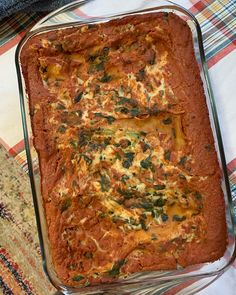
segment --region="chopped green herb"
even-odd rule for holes
[[[153,209],[151,213],[153,218],[158,218],[159,216],[162,212],[162,210],[158,210],[154,209],[154,211]]]
[[[112,124],[116,119],[112,116],[107,116],[101,113],[94,113],[95,117],[99,117],[104,118],[108,121],[109,124]]]
[[[198,207],[199,211],[200,210],[203,208],[203,204],[199,204]]]
[[[172,118],[170,117],[167,118],[162,120],[163,124],[168,125],[172,123]]]
[[[40,69],[41,72],[45,74],[46,73],[47,73],[48,68],[46,67],[48,66],[41,66]]]
[[[116,119],[112,116],[108,116],[104,117],[106,118],[109,124],[112,124]]]
[[[82,155],[86,163],[86,164],[91,165],[92,161],[93,160],[86,155],[84,154]]]
[[[185,220],[186,218],[186,216],[173,215],[172,219],[173,221],[177,221],[180,222]]]
[[[140,133],[140,135],[145,136],[147,135],[147,132],[141,130]]]
[[[55,86],[57,87],[61,85],[62,80],[58,79],[56,79],[55,82]]]
[[[141,206],[143,208],[148,211],[152,211],[153,209],[153,204],[150,202],[146,201],[142,201]]]
[[[112,79],[111,75],[108,75],[106,72],[104,75],[100,80],[102,83],[106,83],[111,81]]]
[[[121,157],[119,153],[116,153],[115,158],[119,160],[121,160]]]
[[[63,104],[59,103],[57,103],[56,109],[58,110],[62,110],[66,108]]]
[[[66,198],[66,199],[62,201],[61,208],[61,213],[65,211],[72,205],[72,201],[71,198]]]
[[[103,71],[104,69],[104,61],[99,62],[101,63],[96,64],[95,68],[96,68],[97,71]]]
[[[104,144],[105,146],[109,145],[111,141],[111,137],[106,137],[104,140]]]
[[[120,216],[118,215],[113,215],[112,218],[112,222],[115,223],[120,220]]]
[[[89,259],[93,258],[93,253],[91,252],[85,252],[84,255],[87,259]]]
[[[154,53],[149,61],[150,66],[151,65],[154,65],[155,63],[155,53]]]
[[[129,169],[129,168],[132,164],[134,157],[135,153],[131,152],[127,152],[129,153],[125,153],[124,157],[125,157],[124,161],[122,163],[123,167],[127,169]]]
[[[78,103],[82,98],[83,94],[83,92],[80,92],[77,94],[76,95],[74,98],[74,103]]]
[[[141,228],[145,231],[149,230],[148,229],[147,227],[144,219],[140,219]]]
[[[109,52],[110,48],[108,47],[104,47],[103,49],[103,53],[107,55]]]
[[[161,218],[163,222],[166,222],[168,219],[168,215],[166,213],[162,213],[164,214],[161,214]]]
[[[133,131],[129,131],[128,130],[127,135],[133,138],[138,139],[140,138],[139,134]]]
[[[90,137],[90,133],[88,131],[84,130],[80,130],[79,133],[79,146],[83,146],[88,144]]]
[[[125,107],[121,107],[113,109],[116,111],[114,112],[120,112],[124,114],[128,114],[129,113],[129,109]]]
[[[166,188],[167,187],[163,184],[157,184],[159,185],[155,185],[153,186],[155,190],[162,190]]]
[[[195,198],[198,200],[202,200],[202,196],[197,190],[194,194]]]
[[[60,127],[56,130],[61,133],[65,133],[67,129],[64,125],[63,125],[59,126]]]
[[[131,141],[127,139],[121,139],[119,143],[119,144],[122,148],[126,148],[131,145]]]
[[[129,179],[129,175],[128,177],[125,173],[123,176],[122,174],[121,181],[125,183],[127,183],[125,182]]]
[[[187,187],[185,188],[184,189],[184,193],[187,194],[191,193],[191,190]]]
[[[118,105],[128,104],[134,107],[138,105],[137,104],[136,100],[135,100],[131,98],[123,97],[119,97],[120,100],[117,102],[117,106]]]
[[[110,187],[110,179],[105,175],[101,175],[100,181],[101,187],[102,192],[106,192],[109,191]]]
[[[184,166],[187,160],[187,156],[184,156],[180,158],[179,164],[183,166]]]
[[[149,148],[150,150],[150,148],[149,144],[145,143],[144,144],[142,148],[143,152],[146,152]]]
[[[137,75],[137,81],[143,81],[143,80],[145,76],[145,69],[141,69],[141,71],[140,69]]]
[[[73,148],[77,149],[78,147],[78,141],[74,140],[70,140],[70,144]]]
[[[186,180],[186,177],[182,174],[180,172],[179,177],[180,179],[185,180]]]
[[[140,110],[136,108],[133,109],[132,110],[131,108],[130,113],[132,116],[136,116],[140,114]]]
[[[73,270],[75,270],[77,266],[77,263],[72,263],[74,264],[70,264],[68,267],[68,269]]]
[[[152,167],[152,162],[150,161],[151,157],[149,155],[148,157],[140,162],[141,167],[144,169],[148,169]]]
[[[124,190],[120,189],[122,188],[118,188],[117,191],[120,195],[122,195],[125,199],[129,199],[133,197],[134,193],[132,191]]]
[[[111,270],[107,272],[108,275],[112,277],[118,276],[120,273],[121,267],[123,267],[127,262],[127,260],[126,259],[122,259],[120,260],[116,263],[113,266]]]
[[[99,214],[99,217],[103,218],[107,217],[107,214],[103,212]]]
[[[79,282],[80,281],[84,279],[85,277],[82,275],[77,275],[73,277],[72,280],[75,281]]]
[[[164,156],[165,160],[170,160],[171,153],[168,149],[166,152],[165,150]]]
[[[203,147],[208,151],[212,150],[211,149],[211,144],[208,144]]]
[[[99,56],[95,55],[90,55],[88,59],[90,62],[94,62],[97,58]]]
[[[154,206],[161,207],[163,207],[165,205],[166,201],[165,199],[161,198],[158,199],[154,202]]]
[[[152,234],[151,236],[151,240],[154,240],[152,241],[157,240],[157,238],[156,234]]]

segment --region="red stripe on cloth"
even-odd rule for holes
[[[90,16],[86,14],[78,8],[79,9],[77,9],[74,11],[73,12],[77,15],[81,17],[90,18]]]
[[[14,46],[21,40],[24,35],[25,35],[26,31],[23,31],[21,32],[9,41],[0,47],[0,55],[1,55],[10,49]]]
[[[235,169],[236,171],[236,158],[234,159],[229,163],[227,165],[228,170],[232,173]]]
[[[11,148],[9,150],[10,155],[14,157],[20,153],[20,152],[24,150],[24,139],[23,139]]]
[[[206,9],[206,5],[201,1],[196,2],[190,9],[189,8],[190,12],[192,12],[194,14],[198,13],[204,9],[205,7]]]
[[[209,60],[208,60],[207,64],[209,68],[213,66],[219,61],[235,49],[236,49],[236,39],[234,42],[230,44],[219,52],[219,53],[214,56]]]
[[[212,10],[208,8],[208,5],[213,3],[212,2],[211,0],[208,4],[206,0],[204,4],[203,1],[199,1],[190,8],[190,11],[195,14],[195,16],[199,13],[200,13],[205,16],[204,17],[208,19],[208,21],[212,23],[215,28],[216,28],[225,36],[232,42],[234,41],[234,34],[233,30],[230,30],[225,23],[221,20],[217,14],[217,10],[216,12],[212,12]]]

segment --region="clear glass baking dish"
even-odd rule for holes
[[[165,1],[151,0],[147,1],[139,0],[131,0],[127,3],[121,0],[119,5],[116,0],[109,0],[109,5],[104,5],[105,1],[94,0],[96,1],[83,0],[81,1],[75,1],[51,13],[36,24],[21,41],[18,46],[16,52],[16,65],[18,80],[24,136],[33,198],[44,269],[49,279],[54,286],[64,294],[165,294],[170,291],[175,293],[184,287],[184,290],[177,294],[194,294],[211,283],[224,273],[234,260],[236,256],[235,240],[236,226],[236,219],[234,213],[236,202],[232,200],[223,147],[219,124],[209,76],[205,59],[201,30],[198,22],[192,14],[182,7],[169,1]],[[138,273],[132,275],[126,279],[121,279],[114,283],[83,287],[74,288],[63,285],[57,277],[53,267],[48,240],[47,229],[40,190],[40,177],[37,154],[32,145],[32,133],[29,114],[29,110],[24,80],[21,69],[20,56],[22,48],[33,36],[62,28],[68,28],[80,26],[86,24],[90,24],[106,22],[112,19],[121,18],[128,15],[138,15],[157,11],[172,12],[176,14],[186,21],[192,32],[195,54],[199,67],[204,87],[214,139],[219,161],[222,171],[222,186],[224,193],[226,208],[228,235],[228,246],[225,255],[219,260],[212,263],[206,263],[170,271],[157,271]],[[88,12],[94,16],[88,17],[82,12]],[[118,11],[114,14],[114,9]],[[96,5],[97,9],[92,8]]]

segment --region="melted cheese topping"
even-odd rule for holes
[[[58,56],[43,56],[39,58],[40,74],[44,87],[54,98],[49,107],[47,119],[53,135],[54,148],[59,156],[58,164],[61,168],[60,179],[56,182],[47,199],[53,199],[61,217],[60,227],[62,243],[72,256],[82,263],[90,256],[94,258],[92,263],[83,268],[77,264],[68,264],[72,281],[79,281],[78,276],[72,277],[77,273],[82,273],[81,279],[102,276],[118,268],[119,273],[124,264],[143,255],[148,249],[139,245],[154,245],[155,249],[161,249],[174,240],[184,244],[203,237],[202,206],[202,194],[195,188],[198,181],[205,181],[201,176],[191,175],[191,144],[185,136],[182,121],[183,110],[180,103],[176,108],[178,100],[168,79],[168,62],[172,58],[172,54],[160,38],[164,29],[157,24],[150,33],[141,37],[137,46],[135,34],[137,28],[133,23],[117,28],[124,34],[130,34],[129,39],[122,41],[119,48],[111,42],[106,43],[106,33],[99,34],[97,38],[103,37],[102,45],[81,46],[75,52],[71,51],[69,43],[65,40],[61,41],[60,47],[62,51]],[[42,47],[59,48],[52,42],[42,41]],[[89,27],[82,27],[80,34],[88,32]],[[118,240],[122,241],[121,250],[116,244]],[[177,256],[177,250],[173,250],[172,254]],[[99,260],[99,255],[103,256],[103,261]],[[111,38],[119,38],[117,34]]]

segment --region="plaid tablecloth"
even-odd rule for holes
[[[233,197],[236,198],[236,103],[235,95],[236,75],[236,0],[185,0],[175,1],[191,11],[196,17],[200,23],[203,35],[205,51],[216,102],[226,156],[228,170]],[[16,45],[28,29],[44,15],[39,13],[29,14],[23,12],[13,17],[6,18],[0,24],[0,119],[0,143],[5,147],[8,152],[22,168],[23,170],[27,171],[26,158],[23,139],[17,82],[14,61],[14,56]],[[23,260],[18,261],[17,255],[10,255],[8,249],[1,246],[1,239],[0,242],[0,288],[4,294],[42,294],[34,285],[34,281],[30,281],[31,275],[27,272],[23,266]],[[236,263],[219,279],[199,294],[218,295],[224,294],[231,295],[236,294]],[[9,216],[18,213],[12,212],[8,201],[4,200],[4,194],[0,194],[0,224],[2,219],[6,219],[6,213]],[[98,14],[99,10],[96,1],[91,3],[87,11],[79,12],[84,15],[89,14],[95,9]],[[21,273],[22,281],[29,281],[26,291],[24,284],[20,283],[15,274],[17,272]],[[121,5],[129,5],[127,0],[117,0],[117,8]],[[12,291],[14,285],[18,285],[16,293]],[[14,232],[10,242],[14,244]],[[24,246],[22,243],[21,248],[22,254],[24,251]],[[14,223],[14,218],[10,219],[7,217],[10,222]],[[178,291],[178,294],[184,294],[184,291]],[[25,263],[30,263],[28,258]],[[48,295],[52,291],[48,289]],[[109,6],[108,0],[105,5]],[[25,243],[29,243],[26,238]],[[22,236],[24,236],[23,229]]]

